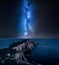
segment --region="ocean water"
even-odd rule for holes
[[[43,39],[37,38],[35,39],[30,39],[33,41],[38,42],[38,44],[32,51],[32,55],[34,55],[30,58],[33,60],[37,62],[42,64],[42,63],[46,64],[47,63],[49,65],[50,62],[50,65],[52,64],[59,65],[59,39]],[[0,49],[4,48],[8,48],[10,44],[14,43],[12,42],[17,42],[22,40],[24,39],[21,39],[17,38],[19,39],[15,38],[3,38],[1,39],[0,40]]]
[[[39,45],[42,45],[53,46],[51,47],[55,46],[59,46],[59,39],[45,39],[47,38],[44,39],[40,38],[42,39],[38,38],[35,38],[37,39],[33,38],[30,40],[37,42],[38,42]],[[23,38],[0,38],[0,50],[2,48],[6,48],[7,47],[11,44],[15,42],[17,42],[23,40]]]

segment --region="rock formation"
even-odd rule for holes
[[[29,39],[25,39],[25,40],[17,42],[14,43],[9,46],[9,48],[3,49],[1,49],[0,54],[0,62],[3,63],[8,63],[13,61],[13,62],[17,64],[21,64],[24,65],[22,64],[27,65],[33,65],[33,64],[29,62],[30,61],[26,58],[25,54],[26,56],[26,50],[28,53],[28,55],[30,55],[29,52],[31,52],[33,48],[36,48],[34,47],[38,44],[35,42],[33,42]]]

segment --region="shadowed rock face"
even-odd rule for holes
[[[32,50],[35,46],[36,44],[30,40],[28,39],[26,40],[25,40],[20,44],[18,41],[18,45],[12,47],[12,49],[16,50],[16,52],[18,53],[14,54],[14,59],[16,60],[20,59],[25,61],[28,62],[28,60],[25,56],[26,53],[24,52],[28,51],[28,53],[31,51],[32,51]],[[25,54],[24,55],[24,53],[25,53]],[[29,55],[29,54],[28,54],[28,55]]]
[[[31,56],[31,53],[30,53],[34,47],[35,48],[36,45],[38,44],[36,42],[32,42],[31,40],[27,39],[25,40],[17,42],[10,45],[9,48],[6,49],[3,49],[0,51],[0,61],[1,63],[8,63],[8,62],[12,62],[13,64],[14,62],[18,64],[21,63],[21,64],[23,63],[28,65],[34,65],[33,64],[29,62],[29,60],[26,57],[25,55]],[[27,53],[26,53],[27,52]],[[13,61],[13,62],[12,61]]]
[[[16,49],[16,51],[24,51],[28,49],[30,50],[34,48],[36,44],[32,42],[30,41],[32,40],[27,40],[21,44],[20,43],[16,46],[15,46],[11,49]]]

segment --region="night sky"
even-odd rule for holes
[[[59,1],[57,0],[53,1],[55,0],[31,0],[31,5],[32,3],[34,8],[33,9],[34,23],[33,21],[34,27],[34,34],[33,32],[34,36],[32,37],[38,37],[36,36],[41,37],[59,37]],[[20,37],[21,33],[20,34],[21,31],[19,27],[19,26],[21,22],[20,20],[22,15],[21,13],[22,11],[21,12],[22,6],[22,0],[0,0],[0,38],[11,37]]]

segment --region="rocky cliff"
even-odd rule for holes
[[[37,43],[32,41],[29,39],[25,39],[25,40],[13,43],[8,47],[10,48],[0,49],[0,63],[3,63],[4,65],[4,63],[12,65],[10,64],[17,64],[24,65],[22,64],[27,65],[32,65],[37,64],[33,61],[35,63],[30,62],[28,58],[29,57],[33,56],[31,54],[32,50],[36,47],[34,46],[37,46]]]

